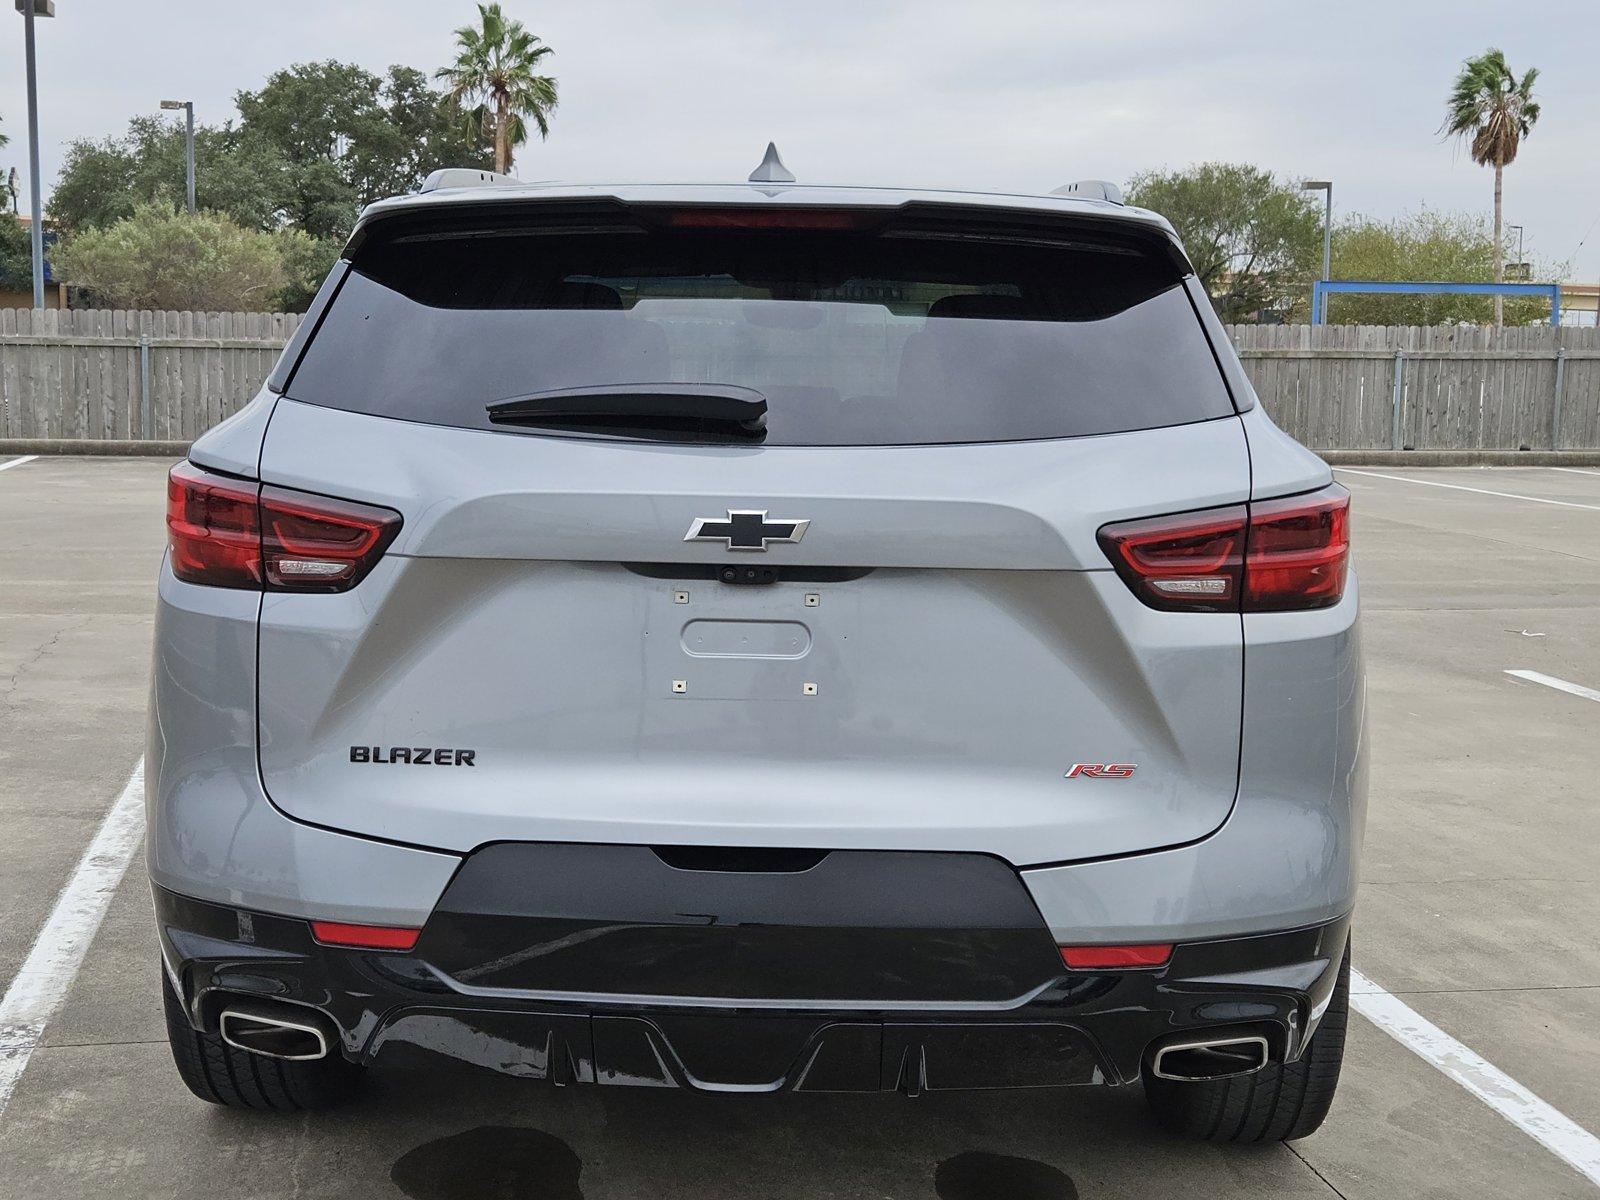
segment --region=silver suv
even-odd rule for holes
[[[183,1081],[205,1101],[255,1108],[315,1107],[343,1095],[367,1066],[468,1064],[530,1079],[752,1093],[1136,1084],[1172,1126],[1221,1141],[1299,1138],[1322,1122],[1338,1076],[1347,1010],[1349,929],[1365,803],[1364,699],[1346,493],[1263,413],[1168,223],[1097,186],[1049,197],[804,186],[545,186],[446,172],[419,193],[370,206],[259,398],[200,439],[169,480],[169,552],[161,572],[148,764],[149,842],[172,1044]]]

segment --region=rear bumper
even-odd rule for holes
[[[1274,1060],[1298,1057],[1332,991],[1349,918],[1287,931],[1181,944],[1163,969],[1107,972],[1065,971],[1047,927],[1012,869],[984,855],[829,855],[830,871],[771,877],[650,867],[645,848],[505,845],[469,857],[408,954],[322,947],[305,921],[187,898],[157,886],[155,900],[164,958],[196,1027],[215,1029],[219,1012],[234,999],[261,998],[314,1007],[332,1019],[348,1059],[384,1067],[470,1065],[548,1082],[691,1088],[716,1092],[935,1090],[1133,1082],[1152,1047],[1202,1031],[1246,1030],[1267,1036]],[[568,910],[587,895],[588,914]]]

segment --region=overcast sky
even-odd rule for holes
[[[1538,65],[1544,117],[1505,181],[1507,221],[1525,225],[1529,258],[1571,263],[1578,279],[1600,279],[1600,4],[1446,0],[1303,4],[1244,0],[1143,0],[1118,4],[1076,0],[659,0],[506,0],[505,8],[551,45],[562,99],[549,142],[525,147],[515,169],[525,180],[742,180],[771,137],[801,181],[937,185],[1041,192],[1083,176],[1125,181],[1136,170],[1216,159],[1252,162],[1291,177],[1333,178],[1337,211],[1388,217],[1418,207],[1489,212],[1493,175],[1437,135],[1448,83],[1463,57],[1498,44],[1518,71]],[[449,56],[452,29],[475,13],[468,0],[57,0],[57,18],[38,22],[44,180],[49,188],[70,139],[111,135],[164,97],[193,98],[206,124],[236,116],[231,97],[290,62],[335,58],[379,70],[396,61],[432,71]],[[11,136],[0,163],[27,173],[22,17],[0,4],[0,128]]]

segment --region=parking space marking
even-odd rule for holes
[[[1538,672],[1524,669],[1507,669],[1504,673],[1517,678],[1536,683],[1594,701],[1600,702],[1600,691]]]
[[[1360,973],[1351,970],[1351,1006],[1378,1027],[1473,1094],[1590,1180],[1600,1187],[1600,1139],[1595,1136]]]
[[[0,464],[0,471],[2,471],[36,460],[38,455],[25,455],[10,460]]]
[[[1592,470],[1576,468],[1568,468],[1552,466],[1546,469],[1567,473],[1573,473],[1592,476],[1600,476],[1600,470]]]
[[[1554,506],[1596,511],[1600,511],[1600,505],[1549,499],[1429,480],[1424,480],[1366,470],[1336,467],[1334,472],[1373,477],[1439,488],[1469,492]]]
[[[142,837],[144,826],[143,762],[141,758],[61,892],[43,928],[0,1003],[0,1117],[47,1026],[61,1006]]]

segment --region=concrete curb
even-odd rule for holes
[[[187,440],[93,439],[0,439],[0,455],[120,456],[181,457],[186,455],[191,443]]]
[[[1332,466],[1456,467],[1465,466],[1567,466],[1590,467],[1600,466],[1600,450],[1551,451],[1463,450],[1417,450],[1413,451],[1373,450],[1316,450],[1317,454]]]
[[[1467,450],[1419,450],[1413,451],[1324,449],[1315,452],[1332,466],[1448,467],[1453,466],[1558,466],[1600,467],[1600,450],[1545,451]],[[182,440],[88,439],[0,439],[0,455],[136,456],[181,457],[187,454],[190,442]]]

